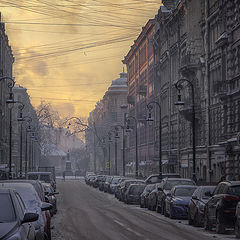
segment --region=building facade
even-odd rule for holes
[[[7,106],[6,101],[9,95],[9,90],[10,90],[8,86],[9,80],[0,80],[0,170],[1,168],[5,169],[9,161],[9,120],[10,112]],[[12,77],[12,67],[14,60],[14,59],[11,48],[9,44],[8,38],[5,31],[5,27],[3,22],[0,22],[0,78],[3,77],[7,76],[8,77]]]
[[[126,64],[128,73],[128,113],[129,117],[133,117],[137,120],[130,121],[130,125],[133,130],[129,135],[129,156],[127,166],[128,172],[135,172],[136,166],[136,137],[135,124],[137,124],[137,135],[138,145],[137,150],[138,152],[139,174],[144,175],[157,171],[157,164],[158,158],[157,153],[158,149],[157,144],[155,146],[154,142],[158,141],[158,133],[154,126],[150,126],[146,121],[147,109],[147,103],[153,100],[154,86],[154,61],[153,46],[154,24],[154,20],[150,19],[147,23],[138,37],[125,57],[122,63]],[[159,119],[157,119],[158,123]]]

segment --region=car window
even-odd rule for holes
[[[16,217],[12,201],[10,194],[6,193],[1,193],[0,196],[0,223],[5,223],[12,222],[16,220]]]
[[[201,192],[201,199],[208,199],[210,198],[209,194],[207,197],[206,193],[208,192],[213,193],[213,192],[215,188],[216,187],[211,186],[209,187],[204,187]]]
[[[112,183],[113,184],[115,184],[119,182],[120,178],[113,178]]]
[[[182,180],[170,180],[166,181],[166,182],[164,186],[164,189],[167,190],[171,190],[172,188],[173,187],[177,185],[193,185],[193,182],[192,181]]]
[[[38,174],[29,174],[28,177],[29,180],[38,180]]]
[[[201,190],[200,188],[197,188],[192,195],[193,196],[197,197],[198,199],[199,197],[199,195],[201,194],[199,194]]]
[[[46,174],[41,174],[40,177],[40,181],[46,182],[50,182],[51,180],[50,175]]]
[[[129,190],[129,194],[137,195],[142,193],[143,191],[145,186],[143,185],[139,185],[137,186],[132,186]]]
[[[174,194],[174,196],[186,196],[184,197],[190,196],[188,197],[192,196],[193,192],[197,189],[195,188],[184,188],[180,187],[182,188],[176,188]]]
[[[226,184],[222,183],[221,182],[219,189],[218,188],[218,193],[216,194],[223,194],[225,189],[226,189]]]
[[[148,182],[153,183],[155,183],[159,181],[160,180],[159,176],[152,176],[148,181]]]
[[[23,203],[21,198],[17,192],[16,195],[18,208],[21,213],[21,216],[19,217],[23,218],[25,211],[25,207],[24,203]]]
[[[229,194],[233,195],[240,196],[240,185],[236,185],[238,186],[230,186],[227,192]]]

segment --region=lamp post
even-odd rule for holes
[[[118,131],[118,127],[120,127],[122,130],[122,137],[123,139],[122,138],[123,152],[123,156],[122,154],[123,158],[123,163],[122,161],[123,166],[122,164],[123,170],[123,176],[125,176],[125,127],[121,125],[117,125],[115,126],[116,134],[115,138],[119,138],[117,131]],[[114,157],[117,159],[117,156]],[[116,171],[117,173],[117,170]]]
[[[6,76],[2,76],[4,77],[0,77],[0,81],[6,80],[10,80],[7,85],[10,90],[9,94],[9,98],[6,101],[6,102],[8,105],[10,111],[9,114],[9,179],[13,178],[12,177],[11,173],[12,171],[12,109],[15,102],[14,101],[12,89],[14,87],[15,83],[14,79],[10,77]]]
[[[147,108],[149,111],[149,116],[147,120],[148,121],[153,121],[153,119],[151,115],[152,104],[153,105],[154,103],[157,107],[158,105],[159,111],[159,175],[161,179],[162,175],[162,137],[161,139],[162,134],[162,130],[161,115],[161,106],[158,102],[154,101],[152,101],[147,104]]]
[[[139,165],[138,162],[138,141],[137,126],[137,119],[135,117],[131,116],[127,116],[126,118],[127,124],[126,131],[129,131],[129,125],[130,119],[134,120],[135,124],[135,156],[136,154],[135,163],[136,166],[135,171],[135,176],[138,177],[138,170],[139,172],[138,165]]]
[[[177,101],[175,105],[179,105],[180,106],[184,105],[184,103],[181,99],[181,95],[180,92],[182,88],[182,83],[187,82],[190,87],[191,87],[192,99],[192,143],[193,161],[193,169],[192,178],[196,183],[196,152],[195,135],[195,103],[194,98],[195,96],[194,87],[193,83],[189,80],[185,78],[181,78],[183,79],[178,80],[175,86],[178,91],[178,103]]]
[[[111,173],[111,166],[110,168],[111,162],[111,151],[110,153],[111,149],[110,144],[112,142],[111,138],[111,134],[112,130],[111,129],[108,133],[108,151],[109,155],[108,162],[108,175],[112,174]]]
[[[19,111],[19,118],[17,120],[21,122],[20,127],[20,179],[22,176],[22,152],[23,154],[22,147],[23,140],[22,127],[22,121],[25,121],[23,120],[22,111],[24,107],[24,104],[18,101],[18,103],[20,103],[19,107],[18,105]]]

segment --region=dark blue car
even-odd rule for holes
[[[187,218],[188,216],[188,206],[191,198],[193,194],[197,187],[196,186],[184,185],[178,185],[174,187],[173,187],[169,193],[167,195],[165,202],[165,207],[166,215],[170,217],[171,218]]]

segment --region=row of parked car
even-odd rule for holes
[[[57,201],[55,195],[59,193],[55,191],[57,183],[53,181],[53,178],[49,172],[33,172],[27,174],[27,179],[0,180],[0,239],[5,240],[51,240],[51,217],[57,213]]]
[[[217,186],[197,186],[193,180],[189,179],[184,179],[175,174],[157,175],[151,175],[145,180],[134,179],[120,176],[114,176],[96,175],[93,173],[87,173],[85,179],[86,183],[102,191],[114,194],[117,199],[127,204],[135,204],[140,205],[141,208],[147,208],[150,210],[155,211],[173,219],[187,219],[189,224],[198,227],[204,227],[205,230],[211,230],[215,228],[216,233],[223,234],[227,228],[234,228],[236,237],[240,239],[240,181],[223,181],[217,184]]]

